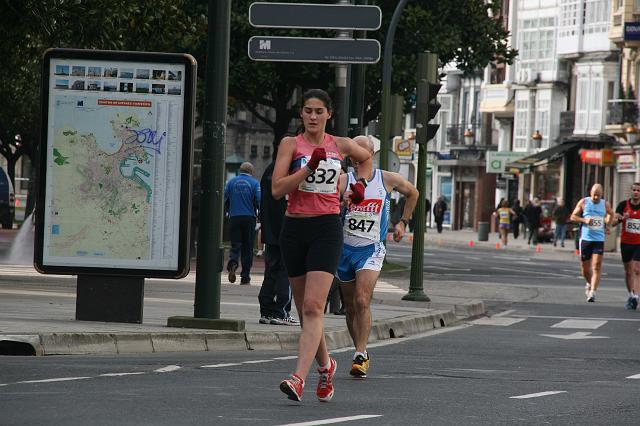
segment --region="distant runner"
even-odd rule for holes
[[[583,198],[577,204],[571,216],[571,220],[583,224],[581,233],[580,246],[582,273],[586,281],[585,288],[585,294],[587,298],[587,302],[595,302],[595,293],[599,285],[601,274],[601,268],[604,249],[605,233],[609,233],[609,225],[613,218],[614,213],[608,202],[602,200],[603,192],[602,184],[594,184],[590,192],[590,197]]]
[[[638,293],[640,293],[640,183],[636,182],[631,185],[631,198],[623,201],[618,204],[612,226],[616,226],[622,222],[621,243],[620,242],[621,255],[625,272],[625,281],[629,296],[627,300],[626,309],[631,310],[636,310],[638,305]]]

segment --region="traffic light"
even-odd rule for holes
[[[440,126],[439,124],[431,124],[430,121],[434,119],[441,106],[437,99],[437,95],[442,85],[438,83],[437,64],[437,56],[433,55],[424,55],[418,63],[417,99],[416,112],[416,140],[418,144],[426,143],[433,138],[438,131]]]

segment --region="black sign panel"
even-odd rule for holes
[[[251,25],[255,27],[286,28],[329,29],[338,29],[347,30],[351,29],[362,30],[378,30],[381,25],[381,10],[378,6],[338,4],[312,4],[256,2],[251,4],[249,11],[249,20]]]
[[[380,58],[380,45],[377,40],[367,39],[314,38],[255,36],[248,41],[248,55],[252,60],[261,61],[308,62],[343,63],[358,63],[369,64],[378,62]]]

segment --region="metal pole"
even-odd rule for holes
[[[346,136],[348,132],[349,102],[349,64],[337,64],[335,67],[335,76],[336,94],[334,126],[334,132],[340,136]],[[337,31],[336,38],[350,38],[351,34],[350,31],[345,30]],[[339,0],[337,4],[351,4],[350,0]]]
[[[224,145],[225,141],[228,86],[229,44],[231,0],[209,0],[209,27],[206,72],[205,108],[203,124],[202,175],[202,189],[197,261],[194,318],[220,319],[220,301],[221,279],[220,274],[223,268],[224,254],[222,242],[223,191],[225,167]]]
[[[388,170],[388,156],[390,133],[390,125],[389,121],[391,112],[391,84],[392,56],[393,42],[395,35],[395,31],[403,9],[408,0],[400,0],[394,12],[386,35],[383,60],[382,95],[382,103],[381,108],[382,122],[380,152],[380,168],[384,170]]]
[[[427,157],[427,140],[419,140],[416,134],[416,140],[418,144],[418,164],[416,180],[416,186],[419,192],[419,197],[417,205],[414,211],[414,234],[412,250],[412,258],[410,276],[410,283],[409,292],[401,298],[404,300],[423,301],[430,301],[430,298],[424,293],[423,288],[424,246],[425,214],[426,167]],[[420,80],[426,79],[429,83],[438,83],[438,55],[426,52],[418,55],[418,68],[416,81],[420,84]],[[419,132],[421,137],[426,136],[426,132]]]
[[[352,137],[362,134],[364,110],[364,96],[365,74],[366,69],[364,64],[351,64],[350,85],[351,92],[349,105],[350,109],[349,116],[349,136]],[[360,39],[366,38],[366,31],[357,31],[355,34],[355,38]],[[355,3],[362,5],[366,5],[370,2],[367,0],[360,0]]]

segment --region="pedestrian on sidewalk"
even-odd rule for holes
[[[552,216],[554,223],[555,221],[554,241],[553,243],[554,247],[557,246],[558,239],[560,239],[561,247],[565,247],[566,226],[567,220],[569,216],[569,211],[567,207],[563,198],[559,198],[557,206],[553,209]]]
[[[503,199],[497,210],[497,215],[499,223],[499,231],[502,241],[503,247],[507,248],[506,247],[508,243],[508,234],[511,226],[511,222],[512,218],[516,216],[515,212],[508,206],[508,201]]]
[[[286,325],[299,326],[299,321],[290,315],[292,298],[290,285],[281,252],[279,240],[282,225],[282,221],[286,211],[286,201],[284,197],[277,200],[272,196],[272,177],[277,150],[277,145],[273,155],[273,161],[266,167],[260,182],[261,196],[260,217],[262,236],[265,245],[264,261],[265,265],[264,277],[258,297],[260,308],[260,317],[259,322],[263,324]]]
[[[514,239],[518,238],[520,231],[520,227],[524,220],[523,216],[524,214],[523,208],[521,207],[520,200],[515,200],[514,204],[512,208],[515,214],[515,216],[512,221],[512,227]]]
[[[260,184],[253,176],[253,165],[247,161],[240,165],[239,175],[229,180],[225,186],[224,193],[224,204],[229,216],[229,224],[231,247],[227,268],[229,282],[234,283],[236,279],[236,271],[239,265],[239,259],[242,266],[241,277],[241,284],[246,285],[250,284],[250,275],[253,259],[253,252],[256,230],[256,219],[261,198]]]
[[[529,231],[528,240],[528,244],[531,245],[532,241],[534,245],[538,243],[538,232],[541,225],[541,221],[542,211],[540,200],[538,197],[535,197],[529,205],[525,209],[525,214],[527,219],[528,233]]]
[[[359,181],[365,183],[364,201],[359,204],[350,203],[351,191],[345,192],[344,244],[336,276],[340,281],[346,307],[346,324],[355,347],[350,374],[357,378],[366,378],[370,358],[366,349],[372,321],[370,305],[374,289],[380,274],[386,252],[385,243],[389,217],[390,192],[397,190],[406,200],[402,214],[394,228],[393,241],[400,242],[403,236],[409,219],[412,215],[418,200],[418,190],[400,174],[373,168],[373,159],[374,147],[371,140],[365,136],[358,136],[354,140],[371,154],[370,158],[361,162],[354,162],[355,173],[350,173],[340,176],[340,186],[342,191]]]
[[[591,189],[590,196],[582,199],[578,202],[571,216],[572,221],[582,223],[580,249],[582,274],[586,281],[585,288],[585,294],[588,302],[595,302],[595,295],[599,285],[601,274],[601,268],[604,249],[605,234],[609,232],[609,228],[614,215],[614,213],[609,204],[603,198],[603,190],[602,185],[595,183]]]
[[[301,318],[301,331],[299,339],[297,363],[294,374],[280,383],[280,390],[293,400],[301,401],[305,380],[314,358],[318,364],[319,380],[315,393],[320,401],[330,401],[334,394],[333,379],[337,364],[334,358],[329,356],[323,330],[324,309],[327,298],[338,264],[343,245],[342,224],[340,217],[339,179],[342,159],[347,155],[355,162],[361,162],[370,157],[370,152],[359,146],[350,138],[333,136],[325,132],[326,125],[332,114],[331,98],[324,90],[312,89],[303,94],[300,112],[304,128],[303,132],[295,137],[285,137],[280,144],[272,178],[272,191],[274,198],[279,199],[288,194],[287,209],[282,228],[280,243],[297,310]],[[351,198],[356,204],[364,199],[364,185],[359,182],[350,187],[355,196]]]
[[[434,219],[436,223],[437,227],[437,232],[442,234],[444,216],[447,209],[447,205],[445,200],[443,196],[439,196],[437,201],[434,206],[433,211]]]
[[[625,283],[629,295],[625,307],[629,310],[636,310],[638,305],[638,299],[640,292],[640,183],[636,182],[631,185],[631,198],[620,202],[617,207],[615,216],[612,222],[612,226],[616,226],[621,222],[622,226],[620,249],[625,272]]]

